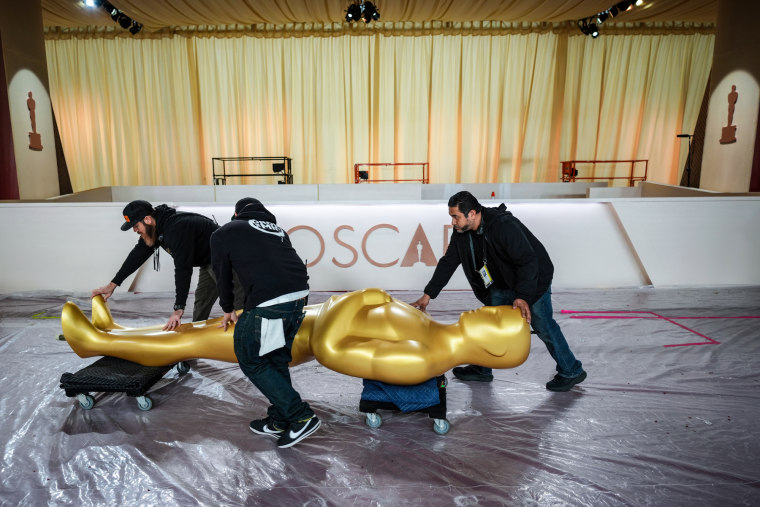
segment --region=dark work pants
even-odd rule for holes
[[[302,400],[299,394],[292,386],[288,363],[292,360],[291,351],[294,338],[304,318],[303,308],[305,303],[305,298],[300,300],[267,307],[259,307],[243,312],[234,327],[234,348],[241,370],[271,403],[267,411],[271,422],[278,428],[285,428],[291,423],[305,419],[314,415],[308,404]],[[260,357],[262,319],[282,319],[285,337],[285,345]]]
[[[212,309],[218,298],[218,293],[216,277],[210,264],[205,266],[200,267],[198,284],[195,291],[195,296],[193,312],[193,322],[206,320],[208,319]],[[233,271],[233,286],[234,306],[235,310],[244,308],[245,298],[245,293],[236,274]]]

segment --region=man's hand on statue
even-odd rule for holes
[[[102,295],[104,301],[107,301],[108,299],[113,293],[116,287],[117,287],[115,283],[111,282],[108,285],[92,290],[92,298],[98,295]]]
[[[238,316],[236,312],[230,313],[224,313],[221,323],[217,327],[222,328],[226,331],[230,323],[234,324],[238,321]]]
[[[529,325],[531,322],[531,314],[530,309],[528,303],[524,300],[519,298],[514,300],[513,305],[513,309],[519,308],[521,312],[522,316],[527,322]]]
[[[424,295],[421,297],[416,301],[412,303],[411,302],[411,306],[417,308],[422,311],[426,313],[426,308],[430,302],[430,298],[431,297],[426,294],[422,294]]]
[[[179,327],[181,323],[181,318],[185,311],[180,309],[173,312],[163,330],[166,331],[171,331]]]

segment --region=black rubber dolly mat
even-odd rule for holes
[[[60,380],[60,387],[65,390],[67,396],[77,398],[81,407],[86,410],[92,409],[95,402],[89,392],[122,392],[130,396],[137,397],[138,408],[142,410],[151,410],[153,402],[145,393],[175,365],[157,366],[144,366],[134,362],[109,356],[105,356],[99,359],[92,364],[74,373],[64,373]],[[182,373],[187,371],[181,362],[177,369]]]

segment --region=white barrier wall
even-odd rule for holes
[[[554,199],[587,198],[589,190],[607,188],[607,182],[525,183],[467,184],[423,184],[415,182],[403,183],[343,184],[306,184],[290,185],[272,184],[238,185],[131,186],[103,187],[52,198],[56,202],[128,202],[135,199],[143,199],[151,202],[174,203],[233,203],[243,197],[254,195],[263,202],[351,202],[374,201],[447,201],[450,196],[461,190],[467,190],[479,199],[499,199],[509,201],[531,199]],[[605,195],[602,197],[634,197],[633,195]],[[674,190],[669,186],[666,191],[671,194]],[[639,192],[636,197],[642,197]]]
[[[719,197],[713,198],[627,199],[604,201],[576,200],[548,200],[508,203],[508,207],[544,242],[555,264],[554,288],[584,288],[660,286],[760,285],[760,197]],[[436,260],[442,255],[450,233],[446,201],[431,202],[325,203],[276,204],[267,206],[290,233],[294,246],[309,266],[311,290],[326,291],[351,290],[373,286],[391,290],[422,290],[432,274]],[[0,253],[0,289],[2,293],[38,290],[85,292],[109,282],[138,238],[132,231],[120,232],[122,203],[0,203],[0,234],[4,240]],[[161,272],[154,272],[150,260],[122,285],[122,290],[173,291],[173,263],[168,253],[161,251]],[[178,208],[214,216],[219,223],[228,222],[233,210],[232,206],[190,204]],[[460,269],[447,288],[464,289],[468,288]],[[482,201],[485,206],[497,206],[501,201]]]

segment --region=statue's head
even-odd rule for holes
[[[530,347],[530,328],[519,309],[514,309],[510,306],[485,306],[474,310],[463,313],[459,320],[460,327],[467,343],[472,352],[493,360],[493,364],[483,364],[483,366],[497,367],[511,367],[513,362],[517,360],[519,365],[526,358]],[[499,359],[503,359],[506,363],[502,366]]]

